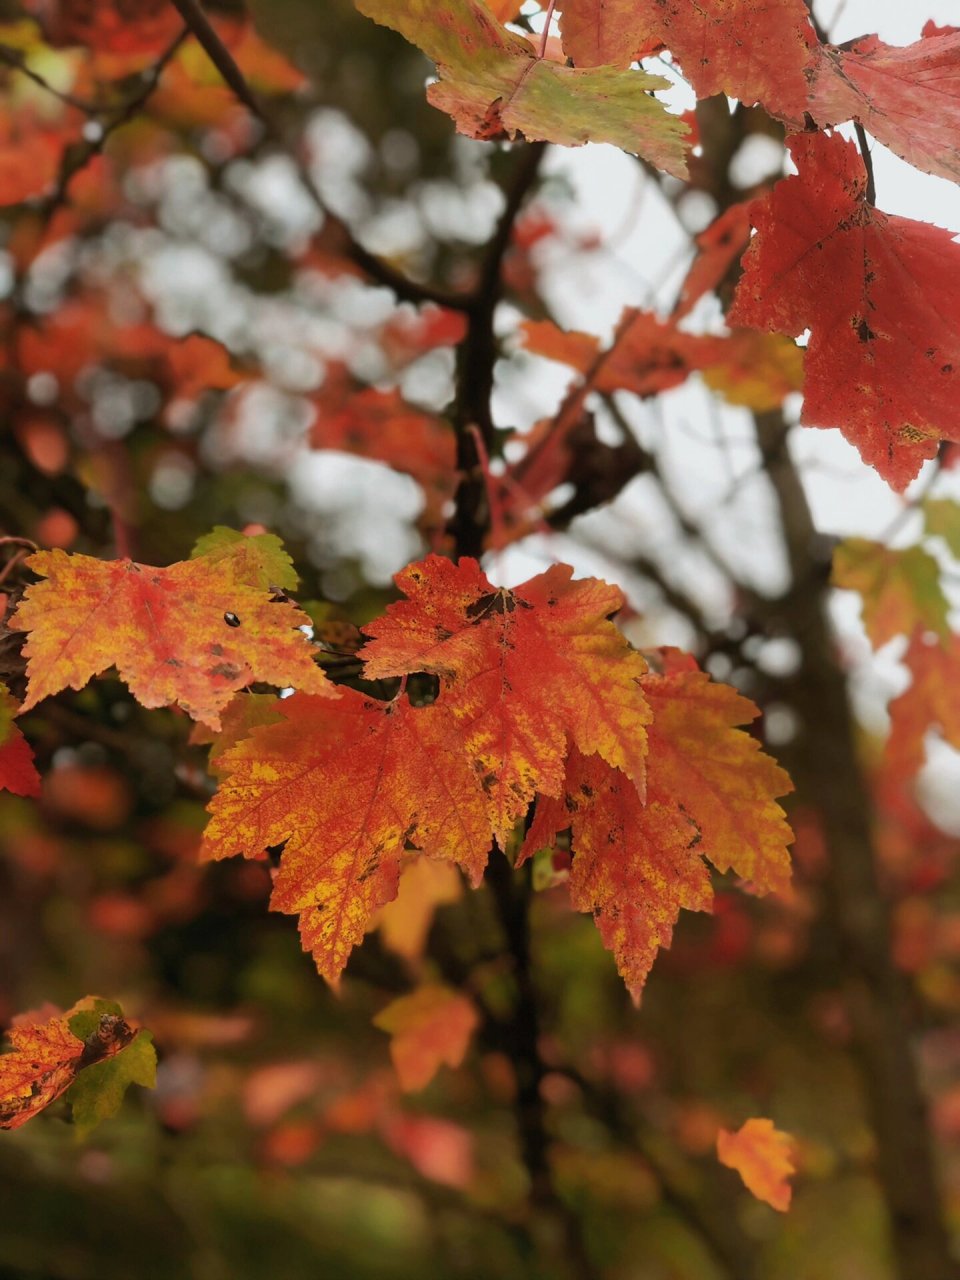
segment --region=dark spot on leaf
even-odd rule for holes
[[[876,335],[870,328],[865,318],[860,318],[855,324],[855,326],[859,341],[865,343],[875,339]]]
[[[209,674],[222,677],[229,680],[233,680],[240,676],[240,669],[231,663],[218,663],[210,669]]]

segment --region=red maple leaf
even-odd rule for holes
[[[758,232],[743,259],[744,271],[728,321],[798,337],[811,330],[805,360],[803,423],[819,427],[839,427],[870,465],[901,490],[917,473],[923,461],[934,456],[939,438],[960,438],[956,409],[960,385],[960,249],[949,231],[878,211],[866,199],[866,172],[855,146],[836,135],[802,134],[788,140],[799,173],[778,183],[772,193],[751,205],[751,219]]]

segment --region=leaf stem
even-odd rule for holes
[[[556,0],[550,0],[546,11],[543,28],[538,49],[538,59],[543,59],[545,56],[549,35],[552,20],[556,3]]]

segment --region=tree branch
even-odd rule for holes
[[[359,242],[346,222],[330,210],[307,167],[296,157],[298,177],[327,223],[345,242],[347,256],[376,282],[390,288],[400,300],[419,304],[430,302],[455,310],[464,311],[469,309],[470,300],[460,294],[450,293],[413,280],[373,254]],[[254,115],[270,138],[285,148],[285,139],[260,100],[251,88],[237,63],[210,22],[198,0],[171,0],[192,33],[237,99]]]
[[[476,426],[488,455],[492,450],[495,432],[490,405],[497,351],[494,323],[496,307],[502,295],[502,266],[511,242],[515,222],[529,191],[536,181],[546,149],[544,142],[524,145],[507,193],[505,207],[484,256],[477,287],[468,300],[469,329],[457,355],[457,390],[453,416],[457,437],[457,466],[462,478],[455,497],[455,510],[450,529],[460,555],[480,556],[490,520],[486,485],[477,444],[470,429]]]

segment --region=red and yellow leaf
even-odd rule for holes
[[[611,950],[632,996],[638,998],[659,947],[669,945],[680,909],[710,910],[713,893],[704,857],[721,871],[733,870],[761,892],[786,890],[789,880],[788,845],[793,837],[776,797],[792,789],[788,776],[758,748],[760,743],[736,727],[757,715],[756,708],[732,688],[711,682],[703,672],[679,669],[662,676],[647,675],[642,682],[653,711],[647,772],[647,802],[643,804],[630,780],[598,759],[570,752],[563,799],[541,797],[520,858],[525,860],[540,848],[552,845],[558,832],[570,827],[573,861],[568,883],[573,907],[593,913],[605,945]]]
[[[0,684],[0,790],[27,797],[38,797],[40,793],[40,778],[36,769],[32,750],[14,720],[19,710],[19,705],[4,685]]]
[[[410,994],[395,999],[374,1018],[374,1025],[391,1035],[390,1053],[402,1090],[415,1091],[426,1087],[443,1064],[455,1068],[461,1065],[479,1020],[474,1004],[465,996],[447,987],[432,984],[422,986]]]
[[[303,948],[313,952],[320,973],[332,981],[339,976],[353,947],[361,942],[376,910],[396,897],[401,861],[407,848],[459,864],[476,884],[482,875],[492,839],[482,790],[466,756],[454,721],[442,705],[414,709],[404,697],[386,705],[344,688],[336,701],[298,694],[278,704],[282,722],[255,729],[250,737],[218,758],[223,781],[212,803],[203,848],[204,857],[217,859],[237,854],[252,858],[282,846],[271,902],[273,909],[299,915]]]
[[[936,451],[938,438],[960,438],[956,409],[960,385],[960,248],[948,231],[878,211],[866,201],[866,173],[856,148],[840,137],[811,133],[792,137],[788,143],[799,173],[778,183],[771,194],[751,205],[751,219],[757,231],[743,260],[744,272],[728,317],[731,324],[747,325],[796,337],[811,330],[805,361],[803,422],[814,427],[839,427],[868,463],[895,487],[902,489]]]
[[[744,1184],[753,1195],[778,1211],[785,1212],[790,1206],[792,1191],[788,1180],[795,1172],[793,1157],[793,1140],[790,1135],[776,1129],[771,1120],[764,1118],[751,1118],[735,1133],[720,1129],[717,1139],[717,1153],[721,1163],[739,1173]]]
[[[669,946],[680,909],[709,910],[714,899],[708,869],[700,854],[698,832],[677,804],[651,799],[644,806],[631,780],[596,757],[573,752],[569,759],[563,799],[541,797],[521,855],[522,862],[539,849],[552,846],[558,833],[569,827],[574,858],[567,885],[574,909],[592,913],[605,947],[613,953],[618,970],[633,998],[638,999],[659,948]]]
[[[575,69],[539,56],[532,43],[502,27],[482,0],[408,0],[400,6],[392,0],[356,0],[357,8],[368,17],[401,33],[437,64],[439,80],[428,87],[428,100],[453,118],[459,131],[472,137],[486,139],[522,136],[530,141],[541,140],[572,146],[589,142],[607,142],[643,156],[661,168],[682,177],[686,174],[684,137],[688,128],[677,115],[670,115],[652,94],[669,86],[661,77],[609,67]]]
[[[427,671],[441,678],[441,700],[462,733],[459,747],[487,795],[491,825],[501,845],[536,794],[561,794],[569,739],[585,753],[596,753],[642,788],[649,709],[639,682],[647,667],[608,618],[623,605],[621,591],[595,579],[572,581],[569,566],[556,565],[512,591],[493,587],[475,560],[464,559],[455,564],[435,555],[404,570],[395,580],[407,598],[389,607],[385,615],[363,629],[372,640],[363,651],[367,673],[372,679]]]
[[[898,551],[864,538],[850,538],[839,544],[834,553],[832,580],[833,586],[856,591],[861,595],[863,625],[874,647],[879,648],[897,635],[910,635],[918,628],[945,638],[949,633],[947,617],[948,604],[940,584],[940,569],[935,559],[919,545]]]
[[[753,720],[760,713],[754,704],[731,687],[711,680],[703,671],[689,670],[645,677],[642,684],[653,711],[653,722],[648,731],[650,746],[648,792],[650,799],[678,805],[700,834],[698,849],[722,873],[730,870],[761,892],[787,892],[790,878],[789,845],[793,836],[777,798],[793,790],[789,775],[762,750],[758,740],[738,727]]]
[[[132,1041],[137,1032],[121,1015],[106,1013],[97,1018],[95,1027],[85,1039],[71,1031],[71,1014],[82,1007],[82,1002],[66,1014],[40,1022],[32,1022],[13,1026],[8,1033],[12,1051],[0,1055],[0,1129],[18,1128],[48,1106],[65,1092],[83,1069],[114,1056]]]
[[[287,599],[274,599],[262,585],[264,554],[256,539],[245,539],[164,569],[140,565],[129,560],[107,561],[56,551],[36,553],[26,563],[46,580],[29,588],[10,625],[31,634],[23,650],[28,660],[28,688],[24,710],[65,688],[81,689],[90,679],[113,666],[144,707],[180,704],[191,716],[219,729],[221,712],[236,691],[255,681],[294,686],[310,693],[335,695],[313,658],[310,643],[300,628],[310,620]]]

